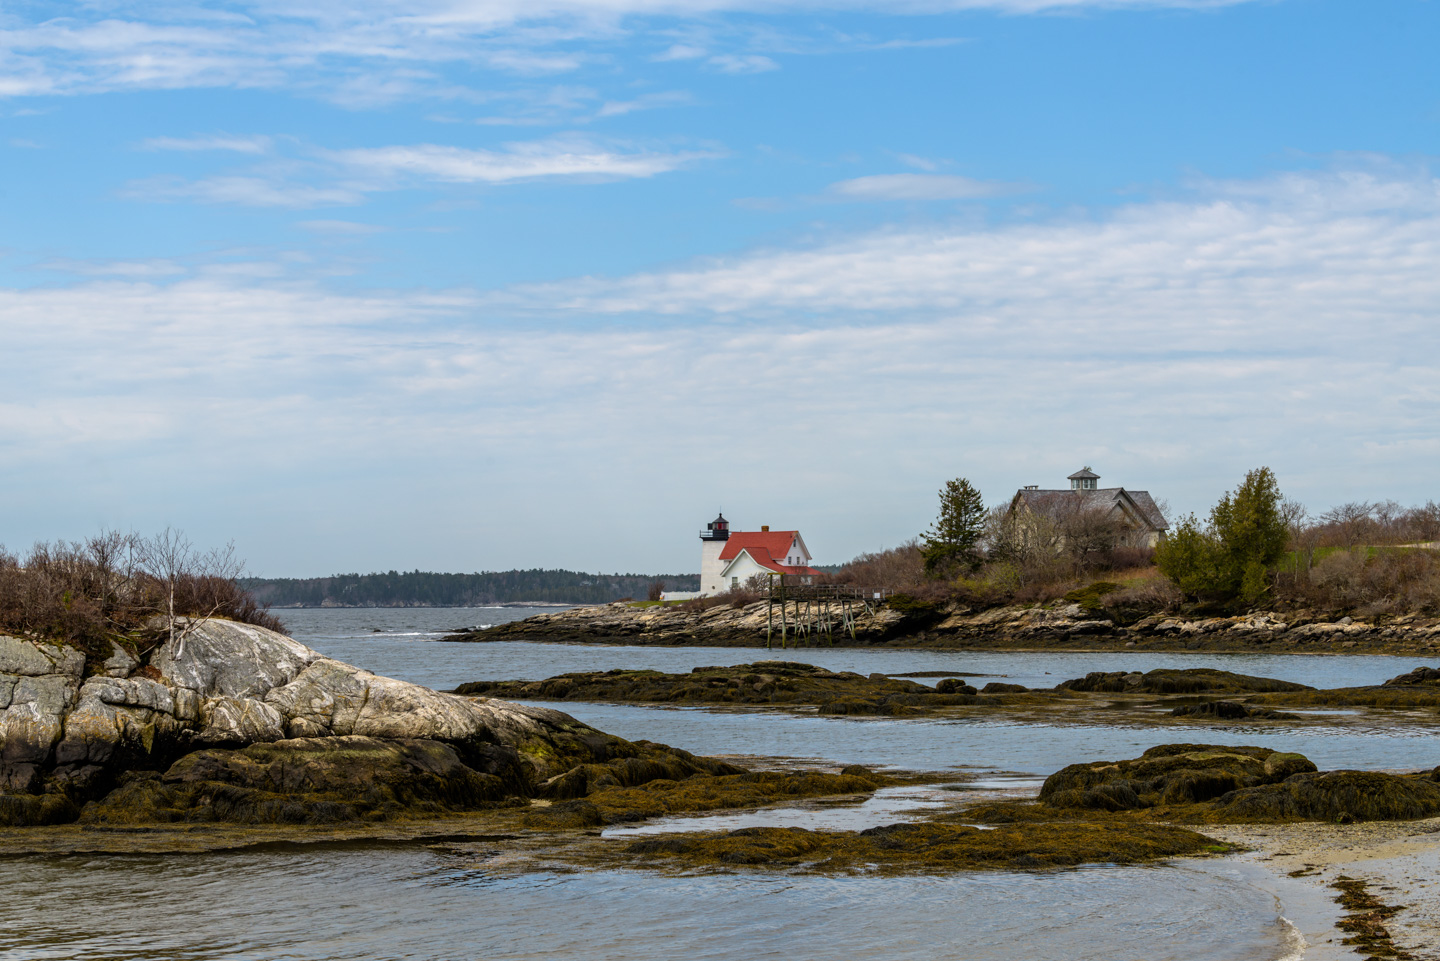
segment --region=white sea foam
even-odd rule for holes
[[[1280,914],[1277,919],[1278,923],[1284,928],[1284,943],[1285,953],[1279,957],[1276,961],[1303,961],[1308,944],[1298,927],[1289,919]]]

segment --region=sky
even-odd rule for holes
[[[1178,513],[1201,512],[1260,465],[1314,512],[1350,500],[1439,500],[1440,421],[1440,2],[1429,0],[409,0],[20,2],[0,6],[0,537],[10,549],[99,531],[180,528],[202,547],[232,541],[253,575],[294,576],[391,569],[468,571],[532,567],[654,573],[698,570],[698,530],[721,509],[737,529],[800,528],[818,564],[898,545],[930,524],[945,480],[967,476],[993,505],[1028,483],[1052,488],[1086,464],[1108,485],[1148,490]]]

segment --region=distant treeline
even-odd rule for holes
[[[415,571],[362,574],[354,573],[315,578],[244,578],[240,582],[260,604],[277,608],[292,607],[465,607],[524,602],[588,604],[604,603],[628,597],[644,599],[653,583],[662,582],[667,590],[699,590],[699,575],[592,574],[565,570],[534,569],[463,574]]]

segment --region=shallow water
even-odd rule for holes
[[[1210,961],[1263,961],[1287,954],[1287,935],[1273,896],[1234,869],[1194,864],[1145,868],[1093,868],[1041,874],[991,873],[934,878],[825,878],[753,874],[679,877],[624,871],[509,876],[486,870],[483,857],[446,849],[332,849],[319,851],[215,854],[182,857],[34,858],[6,862],[5,908],[0,909],[0,955],[12,961],[50,961],[83,957],[90,961],[219,961],[431,959],[572,959],[576,961],[706,961],[963,958],[978,961],[1070,961],[1087,958]]]
[[[540,610],[525,608],[279,610],[295,638],[334,657],[380,673],[446,690],[468,681],[506,679],[536,680],[564,673],[625,668],[684,673],[698,666],[739,664],[768,659],[801,661],[838,671],[896,674],[923,670],[977,673],[979,683],[999,678],[1031,687],[1047,687],[1092,671],[1146,671],[1157,668],[1213,668],[1298,682],[1318,687],[1338,687],[1380,683],[1412,668],[1419,662],[1412,656],[1104,652],[986,652],[815,647],[780,649],[721,647],[645,647],[532,643],[526,642],[428,643],[452,629],[474,623],[496,624],[528,617]],[[933,685],[935,678],[916,678]]]
[[[677,877],[633,870],[511,876],[488,865],[482,848],[353,846],[160,857],[1,857],[0,957],[17,961],[201,961],[357,961],[560,958],[587,961],[914,959],[985,961],[1067,961],[1104,958],[1125,961],[1260,961],[1294,956],[1293,933],[1281,920],[1275,882],[1253,867],[1224,859],[1145,867],[1103,866],[1047,873],[981,873],[935,878],[834,878],[755,873]],[[849,719],[790,713],[565,703],[565,710],[621,737],[659,739],[697,752],[777,755],[914,768],[1046,773],[1075,760],[1127,756],[1182,736],[1176,728],[1028,725],[991,720]],[[763,659],[764,649],[591,647],[510,643],[461,645],[429,641],[445,630],[527,615],[523,608],[281,611],[297,638],[330,655],[385,674],[443,689],[481,678],[538,678],[568,671],[646,667],[670,671]],[[983,654],[929,651],[805,649],[767,655],[863,673],[932,670],[972,671],[1036,686],[1098,670],[1204,665],[1328,686],[1382,681],[1414,665],[1391,658],[1111,654]],[[1255,743],[1304,751],[1323,766],[1418,767],[1440,763],[1431,732],[1304,729],[1279,731],[1242,726],[1196,728],[1190,737],[1223,743]],[[936,797],[922,789],[900,789],[855,808],[799,807],[786,812],[720,816],[741,823],[832,825],[910,818]],[[1002,790],[1016,783],[991,776],[976,786]]]
[[[1153,745],[1186,741],[1267,747],[1304,753],[1323,769],[1413,770],[1440,766],[1440,732],[1436,726],[1396,728],[1263,727],[1253,723],[1155,727],[1030,723],[990,719],[832,717],[764,711],[563,702],[562,710],[602,730],[630,739],[658,740],[698,753],[827,758],[837,763],[889,766],[915,770],[981,769],[1047,775],[1070,763],[1135,757]]]
[[[798,827],[810,830],[851,831],[922,819],[927,812],[940,810],[954,804],[957,798],[953,791],[931,785],[907,785],[880,789],[860,804],[821,799],[791,807],[777,807],[748,811],[708,814],[701,817],[680,817],[658,818],[636,825],[606,828],[601,835],[607,838],[633,837],[681,831],[726,831],[759,827]],[[978,803],[990,797],[1003,796],[1000,790],[976,791],[965,801]],[[1010,784],[1023,783],[1019,778]]]
[[[1075,723],[1029,723],[981,718],[843,718],[773,711],[603,704],[567,701],[557,707],[600,729],[631,739],[658,740],[699,753],[819,757],[842,762],[931,770],[973,768],[1048,774],[1070,763],[1135,756],[1150,746],[1184,740],[1257,745],[1305,753],[1323,768],[1416,769],[1440,766],[1440,715],[1422,713],[1413,727],[1326,726],[1320,713],[1311,727],[1280,727],[1244,722],[1176,727],[1122,726]],[[571,671],[646,668],[681,673],[697,666],[744,663],[769,657],[791,659],[864,674],[938,670],[976,673],[1037,687],[1098,670],[1148,670],[1159,667],[1209,667],[1327,687],[1377,683],[1410,669],[1413,659],[1368,655],[1236,655],[1149,653],[997,652],[822,648],[766,652],[752,648],[664,648],[503,642],[464,644],[431,641],[446,625],[480,616],[519,616],[525,609],[401,609],[281,612],[307,615],[309,621],[290,624],[297,638],[329,655],[381,673],[444,690],[478,679],[537,679]]]

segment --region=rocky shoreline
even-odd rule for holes
[[[155,823],[326,824],[434,816],[528,804],[535,798],[566,799],[582,792],[591,781],[621,783],[740,773],[739,769],[658,744],[627,741],[596,730],[561,712],[497,700],[458,697],[377,675],[328,658],[283,635],[255,626],[214,619],[192,625],[141,658],[118,646],[104,663],[91,663],[74,648],[0,635],[0,826],[111,825]]]
[[[994,650],[1054,650],[1099,651],[1139,648],[1150,651],[1191,651],[1217,653],[1278,653],[1421,654],[1440,650],[1440,618],[1404,614],[1368,622],[1347,616],[1333,619],[1308,612],[1255,612],[1234,616],[1151,615],[1131,620],[1131,613],[1073,603],[995,608],[979,611],[962,608],[896,610],[884,605],[858,616],[853,640],[848,631],[811,637],[805,644]],[[526,619],[446,636],[443,640],[458,642],[512,641],[673,646],[767,646],[768,605],[761,600],[738,608],[723,604],[704,611],[688,611],[673,607],[636,607],[624,602],[539,614]],[[782,648],[777,621],[769,643],[774,650]],[[791,636],[786,646],[798,646]]]
[[[1336,729],[1351,725],[1413,728],[1416,710],[1440,710],[1440,670],[1422,666],[1376,685],[1322,690],[1297,683],[1206,668],[1095,672],[1041,689],[992,680],[977,689],[962,676],[933,671],[907,675],[860,674],[791,661],[758,661],[746,664],[699,667],[682,674],[622,669],[564,674],[537,681],[476,681],[460,685],[454,693],[539,701],[683,705],[764,709],[846,716],[885,716],[1005,717],[1019,722],[1192,728],[1243,721],[1273,727],[1314,725],[1315,715],[1283,709],[1342,708],[1325,722]],[[938,678],[931,686],[912,679],[917,675]]]

